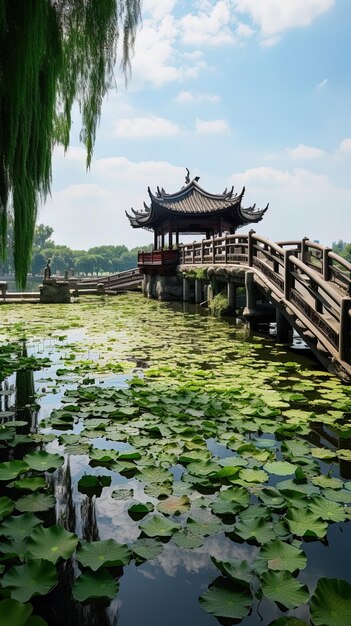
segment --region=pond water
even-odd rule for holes
[[[112,298],[90,299],[68,305],[5,305],[0,308],[0,365],[2,384],[1,398],[0,457],[0,575],[0,625],[44,624],[28,620],[29,614],[42,617],[49,626],[72,625],[113,626],[188,626],[298,624],[351,626],[351,449],[351,391],[311,360],[294,355],[265,338],[251,337],[244,326],[226,323],[192,307],[150,301],[135,293]],[[26,616],[14,622],[14,610]]]

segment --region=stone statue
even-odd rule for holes
[[[44,280],[47,280],[51,278],[51,274],[50,259],[48,259],[47,264],[44,271]]]

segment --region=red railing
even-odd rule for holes
[[[138,266],[151,266],[158,265],[156,266],[169,265],[173,264],[176,265],[179,263],[179,250],[167,249],[165,250],[157,250],[150,252],[138,252]]]

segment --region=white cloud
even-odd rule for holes
[[[217,134],[231,131],[227,121],[223,119],[212,120],[208,120],[208,121],[197,118],[196,121],[196,132],[199,134]]]
[[[248,25],[244,23],[239,23],[235,31],[238,36],[243,38],[247,38],[252,36],[256,31]]]
[[[305,169],[282,170],[272,167],[256,167],[237,174],[233,174],[227,181],[229,185],[234,184],[238,191],[245,185],[247,189],[242,206],[248,206],[257,202],[257,207],[263,207],[269,202],[270,206],[262,221],[253,227],[261,234],[275,241],[293,239],[299,239],[305,236],[319,240],[326,245],[330,245],[332,241],[340,238],[346,229],[350,228],[350,220],[344,207],[351,205],[351,186],[343,187],[335,185],[327,176],[313,173]]]
[[[160,0],[143,0],[143,13],[156,20],[161,20],[172,12],[176,4],[177,0],[162,0],[160,3]]]
[[[154,116],[148,117],[121,118],[115,125],[114,134],[117,137],[127,139],[145,139],[155,137],[167,137],[174,136],[180,133],[181,131],[180,127],[169,120],[168,119]]]
[[[54,227],[53,239],[58,243],[63,243],[74,249],[85,249],[97,245],[124,243],[128,248],[152,242],[152,234],[141,229],[132,229],[125,214],[125,210],[130,211],[131,206],[138,210],[143,210],[143,202],[149,200],[147,189],[149,184],[154,191],[157,186],[162,186],[171,193],[177,191],[184,183],[185,170],[166,161],[131,161],[124,157],[105,158],[93,160],[91,170],[85,174],[84,162],[80,164],[78,177],[78,165],[68,152],[65,158],[61,153],[55,153],[54,172],[58,167],[64,168],[70,173],[73,167],[75,174],[75,184],[70,184],[58,191],[54,191],[40,211],[39,221]]]
[[[343,153],[347,153],[347,154],[351,153],[351,138],[344,138],[340,143],[339,147],[339,151]]]
[[[322,157],[326,155],[326,152],[322,149],[302,144],[299,144],[296,148],[292,149],[287,149],[286,152],[294,159],[298,159],[302,160],[307,159],[314,159]]]
[[[236,10],[241,13],[249,14],[255,24],[259,27],[264,38],[268,37],[276,36],[291,28],[309,26],[316,18],[330,9],[334,6],[336,0],[238,0],[236,4]]]
[[[324,79],[317,84],[317,89],[322,89],[327,85],[328,81],[328,79],[326,78]]]
[[[189,13],[181,18],[180,22],[182,30],[182,42],[188,45],[204,45],[217,46],[237,43],[231,26],[237,21],[232,9],[230,0],[218,0],[213,6],[208,3],[200,5],[200,9],[197,14]]]
[[[212,103],[220,101],[220,96],[215,94],[198,93],[194,93],[189,91],[180,91],[176,98],[176,102],[181,104],[186,103],[191,103],[208,102]]]

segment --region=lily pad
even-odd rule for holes
[[[24,604],[14,599],[6,599],[0,601],[0,622],[2,626],[26,626],[28,622],[28,619],[32,612],[33,608],[31,604]]]
[[[14,507],[14,503],[11,499],[6,496],[1,496],[0,499],[0,519],[2,519],[8,516],[13,511]]]
[[[303,585],[287,571],[277,571],[279,572],[268,571],[261,576],[261,583],[263,594],[268,598],[282,605],[289,610],[306,603],[309,598],[309,593],[307,587]]]
[[[174,532],[180,528],[180,524],[172,522],[163,516],[154,515],[146,520],[139,524],[139,528],[149,537],[170,537]]]
[[[345,581],[337,579],[332,579],[322,578],[318,580],[316,589],[310,601],[310,608],[312,620],[315,626],[350,626],[351,622],[351,585]]]
[[[78,543],[78,536],[67,531],[61,525],[53,525],[46,528],[42,526],[37,526],[33,531],[28,541],[28,549],[32,559],[46,559],[55,564],[59,558],[69,559],[75,550]]]
[[[31,469],[39,471],[52,471],[63,465],[64,461],[64,457],[58,454],[52,454],[45,451],[40,450],[38,451],[31,452],[24,456],[24,460],[28,465]]]
[[[27,471],[30,468],[26,462],[18,460],[11,461],[0,463],[0,481],[7,481],[15,479],[19,475]]]
[[[96,541],[83,544],[77,551],[77,559],[84,567],[88,567],[92,570],[95,571],[103,567],[115,567],[127,565],[130,561],[131,553],[127,545],[118,543],[112,539]]]
[[[270,473],[273,474],[282,476],[294,474],[297,466],[287,461],[276,461],[272,462],[264,464],[264,469]]]
[[[268,475],[265,471],[257,469],[249,469],[243,468],[245,469],[240,469],[240,473],[239,475],[241,480],[247,483],[261,483],[259,484],[266,482],[268,479]]]
[[[23,539],[29,537],[32,533],[33,529],[38,525],[42,523],[40,519],[31,513],[25,513],[22,515],[8,517],[1,525],[0,528],[0,535],[13,539]]]
[[[269,570],[288,571],[292,573],[297,570],[303,569],[307,563],[307,559],[303,551],[294,546],[279,540],[275,540],[263,546],[259,554],[259,558],[265,561]]]
[[[252,595],[246,590],[235,590],[229,585],[223,584],[217,579],[213,585],[209,587],[207,591],[199,598],[200,603],[203,609],[207,612],[218,617],[241,620],[248,615],[252,602]]]
[[[324,520],[328,521],[337,522],[341,522],[345,521],[347,517],[344,509],[341,505],[326,498],[319,496],[315,496],[309,501],[308,508],[314,513]]]
[[[55,566],[50,562],[46,560],[29,560],[26,564],[18,566],[12,566],[4,575],[2,581],[2,586],[6,588],[10,588],[11,597],[21,602],[26,602],[35,595],[45,595],[51,591],[57,584],[58,580]]]
[[[213,515],[205,510],[200,509],[200,510],[194,512],[192,516],[188,518],[187,522],[187,526],[189,531],[196,535],[200,534],[205,535],[210,535],[219,532],[223,529],[223,525],[219,518]]]
[[[157,510],[164,514],[169,515],[178,515],[187,511],[190,507],[190,500],[186,495],[178,496],[173,496],[168,498],[157,505]]]
[[[55,506],[56,501],[53,495],[37,492],[32,494],[21,497],[20,499],[16,501],[16,509],[22,512],[41,512],[46,511]]]
[[[235,534],[244,540],[249,541],[247,540],[255,541],[260,544],[266,543],[276,538],[272,523],[271,523],[261,518],[251,518],[246,520],[239,519],[234,527]]]
[[[315,537],[322,538],[326,535],[328,527],[327,523],[324,521],[317,515],[311,511],[303,509],[291,509],[286,513],[285,519],[291,532],[295,535],[302,537],[303,536]]]
[[[117,489],[113,491],[112,490],[111,497],[117,500],[121,500],[122,501],[127,500],[133,497],[133,489]]]
[[[131,546],[132,551],[139,559],[146,560],[151,560],[157,557],[162,553],[163,549],[163,544],[159,541],[155,539],[147,538],[142,538],[135,541]]]
[[[143,503],[139,502],[139,503],[132,504],[128,509],[128,513],[132,519],[137,520],[141,519],[143,517],[149,513],[154,510],[154,505],[150,502]]]
[[[223,561],[219,560],[212,556],[211,559],[214,564],[221,573],[240,585],[249,588],[253,578],[254,574],[250,566],[247,561],[231,560]]]
[[[46,488],[47,486],[46,480],[44,478],[36,476],[29,477],[25,477],[19,480],[14,481],[10,486],[20,490],[28,491],[32,491],[32,492]]]
[[[93,572],[87,571],[80,575],[76,580],[73,586],[72,592],[75,599],[80,602],[85,602],[91,600],[103,599],[110,600],[114,599],[118,592],[119,584],[107,570],[98,570],[100,571]]]
[[[178,546],[185,549],[196,549],[202,546],[204,542],[204,534],[195,534],[188,529],[189,528],[184,528],[175,533],[172,538],[173,542]]]

